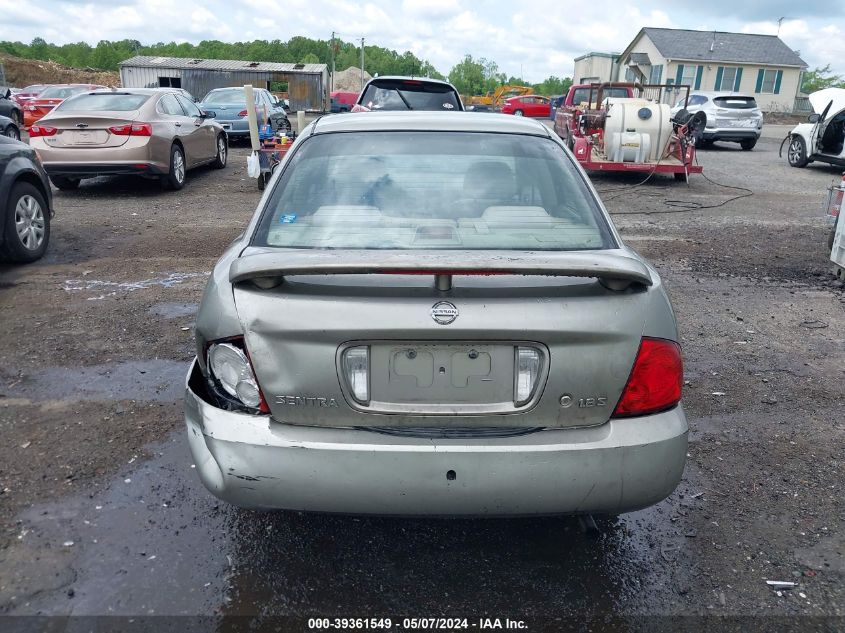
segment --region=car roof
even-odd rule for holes
[[[743,92],[723,91],[710,91],[692,90],[689,96],[704,96],[709,98],[724,97],[730,96],[735,97],[754,98],[754,96]]]
[[[454,89],[454,87],[450,82],[442,80],[427,77],[392,75],[385,75],[383,76],[375,77],[368,81],[366,85],[368,85],[381,81],[403,81],[407,80],[448,86]]]
[[[443,131],[507,133],[551,137],[550,129],[539,122],[528,118],[497,114],[481,117],[474,116],[465,112],[418,111],[387,111],[381,112],[351,113],[332,116],[323,116],[316,120],[311,128],[311,134],[369,131]]]

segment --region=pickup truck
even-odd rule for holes
[[[598,84],[579,84],[571,86],[563,102],[556,110],[553,127],[555,132],[566,142],[571,150],[574,145],[574,138],[578,133],[578,117],[586,110],[595,109],[598,104],[589,104],[590,99],[596,99]],[[605,85],[603,92],[603,97],[622,98],[634,98],[634,89],[629,85],[609,87]]]

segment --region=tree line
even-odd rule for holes
[[[162,42],[146,45],[137,40],[129,39],[114,41],[101,40],[95,46],[82,42],[59,45],[50,43],[41,38],[34,38],[31,43],[0,41],[0,53],[35,60],[48,60],[71,67],[116,71],[122,61],[137,55],[279,62],[324,63],[331,67],[333,50],[335,69],[343,70],[351,66],[360,66],[360,47],[357,43],[334,40],[323,40],[297,36],[287,40],[256,40],[248,42],[224,42],[217,40],[205,40],[195,44],[190,43]],[[482,95],[502,84],[531,85],[538,94],[561,94],[566,92],[572,80],[552,76],[537,84],[528,84],[519,78],[507,76],[499,70],[495,62],[466,55],[464,59],[453,67],[448,74],[449,79],[463,95]],[[407,75],[426,76],[438,79],[446,79],[429,61],[419,58],[410,51],[402,53],[375,45],[364,45],[365,69],[372,75]]]

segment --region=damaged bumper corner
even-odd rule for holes
[[[205,399],[203,378],[195,360],[189,372],[186,388],[185,413],[190,449],[203,484],[216,496],[235,505],[257,508],[386,515],[513,515],[626,512],[656,503],[672,493],[682,475],[687,451],[687,423],[681,407],[651,416],[611,421],[599,427],[540,431],[515,437],[440,439],[388,435],[369,430],[286,425],[271,418],[219,409]]]

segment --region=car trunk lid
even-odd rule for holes
[[[622,392],[637,353],[650,300],[651,273],[641,261],[622,251],[579,253],[505,253],[442,251],[280,251],[276,249],[250,249],[229,269],[237,308],[256,376],[275,418],[286,423],[341,427],[444,428],[523,428],[589,426],[606,422]],[[367,350],[367,398],[359,399],[346,361],[350,350]],[[529,390],[520,390],[522,360],[535,359]],[[444,288],[443,277],[448,277],[448,291],[435,287],[435,277]]]
[[[100,149],[110,147],[118,147],[124,145],[130,138],[128,134],[113,134],[109,128],[125,126],[137,120],[140,111],[117,111],[113,112],[105,111],[85,114],[69,112],[65,114],[56,113],[46,120],[41,121],[42,125],[57,128],[57,133],[44,139],[51,147],[80,149],[89,148]]]

